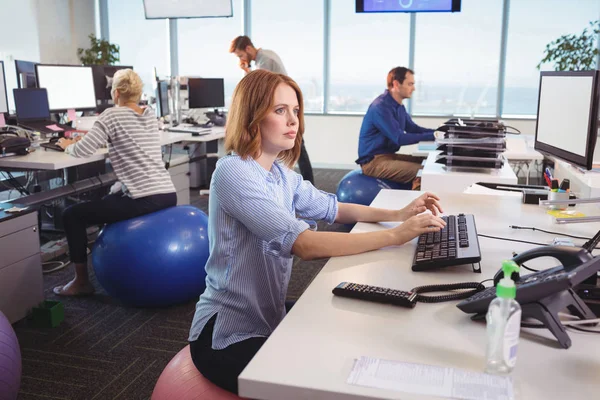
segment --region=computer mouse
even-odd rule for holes
[[[52,137],[51,139],[50,137],[49,143],[54,143],[59,142],[57,141],[61,138],[57,137]]]

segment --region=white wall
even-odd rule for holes
[[[320,168],[331,168],[352,169],[358,167],[354,162],[358,156],[358,138],[363,116],[345,116],[337,115],[333,116],[307,115],[305,119],[305,144],[313,167]],[[505,124],[518,129],[524,134],[534,136],[536,120],[504,120]],[[415,117],[414,120],[419,126],[435,128],[444,122],[449,118],[431,117]]]
[[[17,87],[16,74],[14,64],[15,59],[45,63],[68,64],[80,64],[76,53],[77,47],[89,47],[88,35],[95,32],[95,0],[0,0],[0,15],[2,19],[0,31],[0,59],[4,61],[10,110],[14,110],[14,102],[12,94],[12,89]]]

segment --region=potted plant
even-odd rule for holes
[[[120,49],[118,45],[112,44],[105,40],[96,38],[95,34],[90,34],[89,37],[91,46],[88,49],[78,48],[77,54],[82,64],[87,65],[112,65],[120,60]]]
[[[545,56],[537,66],[538,71],[542,64],[550,62],[554,64],[555,71],[568,71],[589,70],[597,68],[597,59],[599,51],[596,41],[600,33],[600,20],[590,22],[590,27],[585,28],[582,33],[578,36],[574,34],[562,36],[547,45],[544,52]]]

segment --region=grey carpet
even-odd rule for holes
[[[155,309],[141,309],[126,307],[106,294],[91,276],[98,293],[88,298],[59,298],[53,294],[52,288],[69,280],[72,274],[71,267],[44,276],[45,299],[62,301],[65,311],[65,319],[59,327],[43,329],[32,327],[28,320],[23,320],[14,325],[22,351],[23,367],[21,388],[18,399],[24,400],[55,399],[67,400],[134,399],[149,399],[158,377],[171,358],[187,344],[186,339],[193,314],[195,301],[174,307]],[[287,299],[293,300],[298,298],[327,261],[323,260],[306,262],[295,259]],[[316,186],[322,190],[334,193],[338,182],[347,171],[319,169],[315,171]],[[194,190],[191,194],[191,204],[207,212],[208,197],[200,195]],[[319,222],[319,230],[348,231],[348,227],[336,224],[330,226]]]

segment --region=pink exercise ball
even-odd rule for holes
[[[185,400],[240,400],[242,398],[227,391],[217,386],[202,376],[193,363],[190,351],[190,346],[188,345],[178,352],[176,356],[170,361],[161,374],[156,384],[150,400],[168,400],[172,399]]]
[[[21,356],[19,344],[15,333],[8,319],[0,311],[0,400],[16,400],[19,391],[21,375]]]

